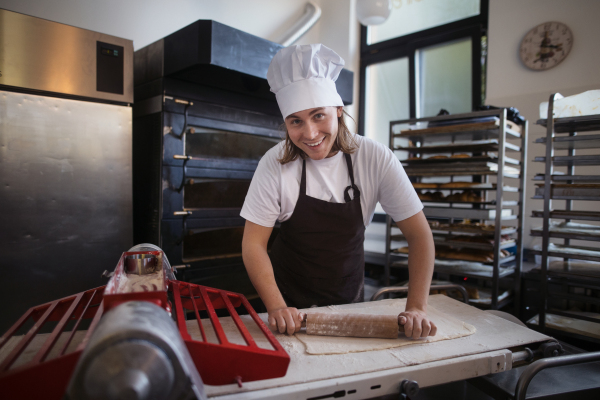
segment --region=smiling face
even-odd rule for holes
[[[343,107],[319,107],[315,108],[296,112],[286,117],[285,122],[288,134],[291,140],[298,148],[302,150],[313,160],[319,160],[333,156],[332,148],[335,142],[338,131],[338,120],[342,115]]]

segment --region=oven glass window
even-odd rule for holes
[[[250,184],[250,180],[235,180],[213,179],[192,179],[184,187],[184,209],[188,210],[203,209],[242,208]]]
[[[186,134],[185,142],[186,150],[186,155],[194,157],[253,160],[257,161],[271,148],[281,141],[280,139],[248,134],[223,131],[205,128],[194,127],[195,134]]]
[[[196,229],[188,231],[183,241],[183,261],[186,262],[242,256],[242,240],[244,227],[226,227],[228,228],[206,229]],[[268,250],[278,233],[279,228],[274,228],[268,243]]]

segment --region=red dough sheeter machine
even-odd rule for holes
[[[122,255],[107,286],[90,290],[29,309],[0,339],[0,396],[4,399],[207,399],[321,399],[345,397],[355,399],[373,398],[393,394],[414,395],[419,387],[426,387],[510,370],[514,365],[557,354],[560,346],[550,338],[521,326],[443,296],[431,296],[430,303],[439,310],[475,326],[478,332],[468,338],[443,341],[402,348],[344,354],[306,355],[300,342],[293,336],[279,335],[279,342],[243,295],[178,281],[164,253],[156,246],[145,244],[134,247]],[[217,314],[229,314],[226,324]],[[196,318],[187,320],[188,312]]]

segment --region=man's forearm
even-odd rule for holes
[[[404,234],[408,243],[409,251],[408,263],[409,271],[409,290],[407,302],[407,309],[426,311],[427,303],[434,266],[435,254],[435,248],[433,240],[433,236],[423,212],[420,212],[405,220],[397,222],[397,226]]]
[[[243,249],[243,258],[245,266],[251,281],[268,311],[286,307],[286,304],[277,286],[274,276],[272,264],[266,250],[257,245]]]
[[[408,260],[409,274],[409,290],[406,309],[417,309],[426,311],[428,298],[433,271],[435,256],[435,249],[432,237],[428,235],[417,240],[413,239],[409,246],[409,256]]]

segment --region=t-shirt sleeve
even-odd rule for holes
[[[240,214],[245,219],[259,225],[266,227],[273,227],[275,224],[281,212],[281,187],[280,182],[281,176],[280,169],[280,165],[277,159],[277,154],[276,149],[271,149],[260,161],[253,177]]]
[[[380,158],[383,162],[381,166],[381,178],[378,193],[378,200],[386,213],[391,216],[394,221],[401,221],[413,216],[424,208],[399,160],[393,152],[386,147],[383,151],[385,154]]]

